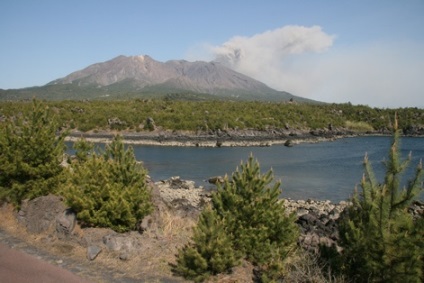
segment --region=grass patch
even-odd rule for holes
[[[345,127],[351,130],[358,132],[369,132],[374,130],[374,128],[369,124],[365,122],[359,121],[361,122],[350,121],[346,121],[345,123]]]
[[[196,223],[195,220],[187,217],[183,217],[176,215],[169,211],[164,211],[161,216],[162,217],[163,225],[161,232],[163,233],[163,237],[168,239],[183,238],[189,238],[192,233],[192,229]]]
[[[343,283],[348,282],[341,276],[337,276],[332,274],[330,270],[324,271],[325,270],[319,260],[318,254],[314,254],[304,250],[299,249],[296,255],[290,258],[286,267],[287,269],[287,273],[284,279],[286,283],[287,282],[303,282],[326,283]]]

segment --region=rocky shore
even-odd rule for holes
[[[150,132],[82,132],[74,131],[69,134],[67,140],[74,141],[83,138],[93,142],[107,143],[117,134],[123,135],[125,143],[161,146],[181,146],[204,147],[229,147],[252,146],[270,146],[280,144],[288,146],[304,142],[318,142],[336,140],[334,139],[363,135],[388,135],[390,132],[372,132],[364,133],[356,132],[345,129],[330,129],[325,129],[306,131],[308,130],[285,129],[259,130],[221,130],[204,132],[204,131],[193,132],[183,131],[177,131],[157,130]]]
[[[305,142],[311,143],[329,141],[342,138],[360,136],[392,136],[390,129],[384,128],[377,131],[370,131],[366,132],[334,127],[330,124],[327,128],[317,129],[312,130],[308,129],[295,129],[290,127],[259,130],[255,129],[235,130],[234,129],[201,131],[194,132],[186,131],[178,131],[166,130],[156,127],[151,131],[133,132],[135,131],[92,131],[88,132],[72,131],[67,138],[68,141],[74,141],[83,138],[92,142],[101,143],[108,143],[117,134],[124,136],[124,142],[128,144],[136,144],[160,146],[181,146],[204,147],[232,147],[255,146],[269,146],[281,144],[289,146]],[[424,137],[424,127],[412,126],[403,130],[403,136]]]
[[[296,222],[299,226],[301,232],[298,241],[299,245],[307,250],[318,253],[319,245],[325,245],[329,247],[336,245],[339,238],[337,222],[343,212],[352,203],[348,201],[341,201],[337,203],[333,203],[327,199],[323,201],[310,199],[306,200],[302,200],[282,199],[287,213],[295,213],[297,218]],[[161,181],[155,183],[163,200],[170,206],[177,210],[190,211],[195,215],[200,212],[203,206],[211,200],[211,192],[195,186],[193,181],[182,180],[178,177],[173,177],[169,179]],[[415,217],[424,217],[424,202],[416,201],[410,208],[411,214]]]
[[[49,254],[54,254],[55,262],[64,267],[74,268],[77,261],[80,275],[93,274],[107,276],[109,279],[101,282],[135,282],[140,278],[171,282],[185,282],[172,276],[169,269],[169,262],[175,260],[176,250],[187,242],[191,234],[191,230],[204,206],[211,201],[211,191],[195,185],[193,181],[181,179],[177,176],[155,182],[151,181],[155,211],[140,223],[139,230],[126,233],[117,233],[109,229],[101,228],[80,227],[77,222],[75,213],[69,210],[59,196],[51,195],[37,198],[28,202],[24,202],[20,210],[11,217],[17,221],[5,227],[10,220],[7,215],[7,206],[0,207],[6,220],[0,224],[0,237],[3,230],[13,235],[23,230],[27,233],[26,239],[32,244],[41,247]],[[346,200],[335,204],[330,201],[282,199],[288,213],[295,213],[300,231],[298,244],[306,250],[317,253],[319,245],[336,246],[339,239],[337,222],[345,209],[351,204]],[[417,201],[410,208],[410,212],[416,217],[424,217],[424,203]],[[101,271],[97,270],[99,266],[103,266]],[[95,260],[96,265],[89,264]],[[85,267],[80,267],[83,262]]]

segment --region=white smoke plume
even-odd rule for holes
[[[274,89],[287,91],[295,95],[320,101],[340,103],[349,102],[379,107],[424,107],[424,103],[421,98],[424,87],[424,81],[420,77],[424,68],[424,47],[422,43],[412,42],[399,43],[387,42],[368,42],[339,47],[334,44],[336,36],[327,34],[318,26],[307,27],[299,26],[286,26],[251,36],[236,36],[219,46],[212,46],[205,44],[192,49],[186,58],[190,60],[197,60],[218,61],[235,70],[267,84]]]
[[[251,37],[247,37],[237,36],[232,38],[221,46],[213,47],[212,52],[217,56],[217,60],[227,63],[237,68],[249,61],[263,58],[265,62],[271,59],[274,62],[280,60],[291,54],[299,54],[307,52],[320,52],[325,50],[333,44],[333,37],[324,33],[319,26],[308,27],[298,26],[286,26],[274,30],[255,35]]]
[[[322,52],[328,49],[333,44],[333,36],[328,35],[318,26],[309,27],[297,26],[287,26],[269,31],[249,37],[235,36],[220,46],[211,47],[210,49],[214,56],[216,61],[220,62],[237,71],[259,80],[273,87],[280,87],[290,88],[290,84],[297,84],[293,80],[294,78],[284,70],[288,68],[291,63],[292,57],[303,54]]]

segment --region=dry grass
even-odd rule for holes
[[[158,276],[172,276],[171,268],[170,264],[175,264],[176,255],[179,249],[183,246],[190,240],[192,233],[192,229],[196,223],[194,219],[187,217],[183,217],[176,215],[170,211],[167,210],[160,213],[160,221],[161,225],[155,229],[146,231],[142,236],[142,245],[146,247],[143,251],[143,257],[132,260],[138,262],[139,270],[144,274],[148,274]]]
[[[136,236],[141,248],[130,256],[127,260],[120,259],[120,253],[103,250],[94,261],[89,261],[86,257],[86,248],[81,243],[84,236],[84,230],[77,225],[74,230],[73,240],[62,240],[52,236],[54,231],[50,231],[39,234],[30,234],[26,229],[16,218],[16,213],[11,205],[4,205],[0,207],[0,212],[2,219],[0,226],[2,230],[25,243],[28,243],[44,253],[47,253],[56,258],[67,259],[80,263],[85,267],[78,266],[81,270],[77,273],[84,277],[89,278],[95,282],[125,282],[125,277],[136,279],[143,279],[143,282],[160,282],[172,277],[172,275],[170,263],[175,263],[175,256],[179,248],[189,241],[192,231],[192,227],[196,224],[194,219],[177,216],[168,211],[161,213],[161,222],[164,224],[157,228]],[[101,270],[106,270],[113,275],[105,280],[106,275],[102,274]],[[173,277],[172,281],[177,281],[180,279]],[[185,282],[182,278],[180,282]],[[50,262],[54,263],[54,259]]]
[[[192,230],[196,223],[196,220],[188,217],[183,217],[176,215],[169,211],[165,211],[161,213],[162,222],[162,226],[159,230],[165,238],[170,239],[175,239],[173,238],[181,239],[185,239],[190,237],[192,233]]]
[[[360,132],[364,132],[373,131],[374,129],[371,125],[365,122],[359,121],[361,122],[346,121],[345,123],[345,127],[351,130]]]
[[[12,205],[7,203],[6,203],[2,205],[0,209],[2,218],[1,219],[0,223],[0,227],[6,231],[20,238],[25,235],[26,230],[23,226],[19,224],[16,218],[16,214]]]
[[[308,282],[313,283],[346,283],[347,281],[343,278],[339,276],[335,276],[330,273],[332,272],[325,273],[318,259],[318,255],[316,255],[300,249],[296,256],[292,257],[290,261],[287,265],[287,273],[285,278],[285,282],[302,283]]]
[[[162,211],[158,214],[160,225],[137,236],[141,249],[136,251],[126,260],[121,260],[119,253],[103,250],[95,260],[90,262],[86,257],[86,248],[74,241],[61,240],[53,237],[51,232],[40,234],[30,234],[18,221],[11,205],[3,205],[0,210],[2,217],[0,228],[15,237],[49,253],[63,259],[69,258],[84,265],[78,274],[84,277],[89,278],[94,282],[125,282],[125,278],[141,279],[145,282],[163,282],[170,278],[174,282],[186,282],[181,278],[173,276],[170,264],[175,264],[175,256],[180,248],[189,242],[196,219],[181,216],[168,210]],[[283,282],[343,283],[348,281],[323,272],[316,256],[300,250],[294,257],[290,258],[287,264],[287,272]],[[222,274],[209,278],[208,282],[253,282],[253,266],[249,263],[244,261],[241,265],[234,268],[230,274]],[[74,238],[83,239],[85,231],[77,225],[74,231]],[[112,277],[104,280],[105,275],[100,270],[108,270]]]

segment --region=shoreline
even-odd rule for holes
[[[74,142],[82,138],[90,142],[97,143],[109,143],[117,134],[122,136],[125,144],[153,146],[193,147],[268,147],[274,145],[280,145],[291,146],[303,143],[315,143],[333,141],[338,139],[362,136],[391,136],[387,133],[371,133],[339,132],[335,133],[331,132],[313,132],[299,131],[295,133],[273,133],[257,131],[250,131],[236,132],[221,134],[199,134],[183,132],[174,132],[164,131],[139,133],[127,132],[107,132],[87,133],[74,131],[70,133],[64,140]]]

